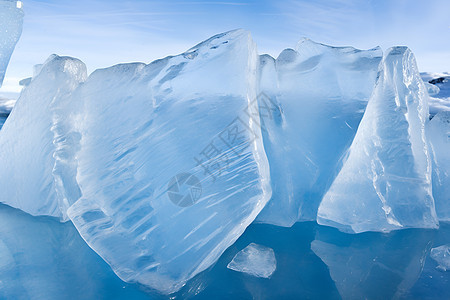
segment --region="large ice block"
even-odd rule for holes
[[[23,18],[24,14],[22,8],[22,2],[14,0],[0,0],[0,88],[2,85],[3,81],[10,58],[17,43],[20,37],[22,32]]]
[[[433,190],[433,194],[435,201],[437,215],[440,221],[450,221],[450,111],[441,111],[434,116],[427,126],[427,135],[430,145],[433,161],[433,170],[432,174]]]
[[[96,252],[108,262],[119,277],[128,282],[137,282],[165,293],[176,292],[189,279],[213,264],[220,256],[243,232],[265,205],[271,195],[268,164],[264,151],[258,117],[250,117],[246,112],[248,105],[256,96],[257,50],[247,31],[238,30],[215,36],[180,55],[159,60],[149,64],[125,64],[95,71],[73,95],[73,102],[84,101],[78,112],[80,121],[73,127],[80,137],[80,147],[77,153],[77,178],[83,197],[69,208],[68,214],[84,239]]]
[[[317,221],[321,224],[333,226],[347,232],[382,231],[411,227],[422,228],[437,228],[437,220],[431,186],[431,161],[425,133],[425,125],[428,119],[428,95],[418,72],[414,56],[407,47],[395,47],[388,50],[382,64],[376,85],[343,167],[324,198],[319,208]]]
[[[67,127],[70,119],[70,107],[77,104],[68,102],[68,96],[86,77],[86,67],[80,60],[53,55],[46,62],[41,71],[23,91],[0,132],[0,180],[1,184],[0,201],[13,207],[18,208],[32,215],[47,215],[66,219],[65,212],[71,204],[66,201],[67,199],[58,194],[61,189],[59,177],[64,176],[64,165],[70,161],[70,157],[66,155],[62,158],[59,154],[62,148],[73,149],[75,144],[73,140],[76,136],[65,136],[58,133]],[[69,175],[74,178],[76,173]]]
[[[263,123],[264,145],[269,160],[272,182],[273,196],[256,221],[289,227],[299,220],[315,220],[320,201],[340,168],[339,160],[352,141],[375,83],[378,67],[382,57],[382,51],[378,48],[364,51],[349,47],[331,47],[304,39],[299,43],[297,50],[285,49],[276,60],[266,55],[261,56],[260,83],[262,93],[259,99],[259,109]]]

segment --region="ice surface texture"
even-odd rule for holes
[[[264,144],[270,164],[273,197],[256,220],[260,222],[284,226],[291,226],[299,220],[315,220],[318,207],[324,193],[336,175],[339,168],[339,159],[351,143],[363,114],[375,82],[379,64],[382,58],[382,52],[379,48],[363,51],[348,47],[337,48],[316,43],[306,39],[298,44],[297,50],[285,49],[276,60],[267,55],[261,56],[261,89],[267,97],[260,97],[260,112],[263,123]]]
[[[65,219],[65,212],[70,204],[65,201],[64,197],[58,197],[59,176],[53,176],[61,170],[58,155],[58,145],[67,143],[67,147],[72,150],[73,146],[68,138],[55,138],[55,133],[51,130],[57,130],[60,121],[70,119],[70,115],[65,112],[62,116],[58,116],[60,107],[68,108],[72,105],[66,102],[67,97],[86,77],[86,69],[84,64],[78,60],[66,57],[50,56],[42,70],[23,91],[0,132],[0,179],[1,185],[0,202],[13,206],[33,215],[47,215]],[[74,178],[75,173],[69,175]],[[69,156],[62,159],[70,159]]]
[[[270,278],[276,269],[276,260],[274,251],[270,248],[260,245],[252,243],[245,248],[236,254],[232,260],[228,265],[227,268],[236,271],[246,273],[255,277]]]
[[[376,85],[357,133],[349,151],[348,158],[339,174],[324,198],[319,208],[317,220],[321,224],[335,226],[342,230],[351,232],[374,231],[389,231],[395,229],[413,227],[436,228],[438,223],[435,210],[431,186],[431,161],[425,134],[425,125],[428,119],[428,95],[418,72],[414,57],[410,50],[405,47],[395,47],[388,50],[382,64]]]
[[[450,246],[448,245],[443,245],[432,249],[431,252],[430,257],[436,261],[439,264],[438,267],[441,270],[446,271],[450,269]]]
[[[10,58],[17,43],[20,37],[22,32],[23,18],[24,14],[20,4],[19,6],[16,0],[0,0],[0,88],[2,85],[3,81]]]
[[[433,172],[432,176],[433,186],[433,195],[435,200],[437,216],[442,221],[450,221],[450,111],[441,111],[435,115],[428,125],[427,130],[427,134],[430,144],[433,161]]]

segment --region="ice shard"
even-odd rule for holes
[[[438,263],[438,267],[437,268],[443,271],[446,271],[450,269],[450,246],[448,245],[444,245],[431,249],[431,252],[430,257]]]
[[[378,48],[364,51],[349,47],[330,47],[304,38],[299,44],[296,50],[285,49],[276,60],[266,55],[261,56],[260,83],[262,93],[258,99],[264,137],[264,145],[270,164],[273,196],[256,221],[283,226],[292,226],[297,220],[315,220],[320,201],[340,168],[340,158],[352,141],[375,83],[379,64],[382,58],[382,51]]]
[[[22,31],[23,20],[24,14],[22,8],[22,2],[14,0],[0,0],[0,86],[1,88],[4,79],[7,67],[14,49],[21,35]]]
[[[427,128],[427,135],[430,145],[433,161],[433,170],[432,174],[433,190],[433,194],[435,201],[437,215],[440,221],[450,221],[450,111],[441,111],[435,115],[428,125]]]
[[[0,202],[22,210],[32,215],[45,215],[57,217],[66,220],[65,212],[70,205],[65,197],[57,193],[62,190],[60,177],[64,176],[75,180],[76,173],[67,170],[64,165],[71,164],[71,159],[68,153],[74,150],[76,136],[63,135],[59,132],[65,131],[70,121],[70,108],[77,105],[76,103],[67,103],[69,94],[75,90],[79,83],[86,79],[86,67],[80,60],[53,55],[46,62],[39,73],[34,77],[29,86],[24,89],[0,132],[0,179],[1,185]],[[70,149],[64,156],[60,156],[62,149]],[[64,184],[68,185],[72,181],[68,180]]]
[[[226,267],[234,271],[246,273],[252,276],[264,278],[270,278],[276,269],[276,260],[274,251],[270,248],[257,244],[251,243],[245,248],[236,254],[232,260]]]
[[[426,228],[437,228],[438,224],[431,187],[431,161],[425,133],[425,125],[428,120],[428,94],[418,72],[414,56],[407,47],[395,47],[388,50],[382,64],[376,85],[343,167],[320,205],[317,220],[319,224],[334,226],[341,230],[356,233],[366,231],[387,231],[409,227]]]
[[[247,31],[238,30],[215,36],[180,55],[166,58],[149,64],[125,64],[95,71],[73,95],[73,102],[84,101],[78,112],[80,120],[72,129],[79,133],[80,148],[75,155],[77,163],[77,180],[83,196],[69,208],[68,214],[85,241],[110,264],[119,277],[128,282],[137,282],[167,294],[177,291],[191,278],[214,263],[256,217],[270,197],[269,170],[258,125],[259,119],[246,113],[249,103],[255,99],[258,57],[256,47]]]

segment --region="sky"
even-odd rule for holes
[[[298,0],[272,1],[266,0],[180,1],[162,1],[140,0],[128,1],[98,0],[22,0],[25,14],[23,32],[9,65],[1,92],[19,92],[18,80],[31,76],[33,65],[43,63],[50,54],[66,55],[79,58],[87,64],[89,72],[119,63],[139,61],[148,63],[158,58],[181,53],[210,36],[233,29],[242,28],[250,31],[260,53],[267,53],[275,57],[285,48],[294,48],[303,36],[315,41],[336,46],[353,46],[360,49],[368,49],[379,45],[384,50],[396,45],[407,45],[415,53],[420,71],[437,72],[450,72],[450,1],[446,0]]]

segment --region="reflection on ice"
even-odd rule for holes
[[[316,239],[312,242],[311,247],[315,254],[328,266],[331,278],[333,279],[340,294],[343,299],[396,299],[404,297],[415,284],[419,278],[424,267],[425,259],[429,253],[436,231],[419,229],[406,230],[385,234],[372,232],[355,235],[351,235],[339,232],[335,229],[320,226],[316,235]]]
[[[148,298],[145,294],[134,287],[122,282],[113,272],[107,264],[88,247],[70,223],[62,224],[54,219],[46,217],[34,217],[0,203],[0,299],[65,299],[69,295],[77,295],[77,299],[109,299],[113,297],[127,299]]]
[[[197,275],[178,293],[170,296],[174,299],[306,299],[393,299],[436,299],[437,295],[450,295],[450,272],[443,272],[437,269],[438,264],[429,255],[430,249],[450,243],[450,224],[444,223],[439,230],[410,229],[386,234],[380,233],[346,234],[332,228],[320,226],[312,222],[296,223],[291,229],[262,224],[252,224],[245,232],[221,257],[213,267]],[[0,204],[0,299],[34,298],[43,299],[59,299],[75,294],[81,299],[103,299],[107,298],[134,299],[169,299],[169,296],[149,294],[139,289],[137,285],[127,284],[118,279],[107,264],[87,246],[70,223],[61,224],[52,218],[30,216],[18,210]],[[276,255],[277,269],[269,279],[254,277],[227,269],[227,265],[237,253],[253,242],[272,248]]]
[[[195,299],[338,299],[339,295],[325,265],[310,249],[310,243],[314,238],[317,225],[312,222],[296,223],[291,229],[264,224],[252,224],[245,232],[221,257],[215,266],[191,280],[180,293],[179,299],[186,299],[195,295]],[[237,253],[248,246],[251,242],[272,248],[275,253],[277,263],[276,270],[270,279],[254,277],[227,269],[227,265]]]
[[[424,268],[419,278],[414,286],[404,295],[404,299],[419,299],[423,300],[428,299],[441,299],[450,296],[450,272],[443,272],[438,268],[439,264],[432,259],[431,255],[426,258]],[[436,231],[433,237],[433,248],[443,245],[450,245],[450,223],[441,223],[440,229]]]

